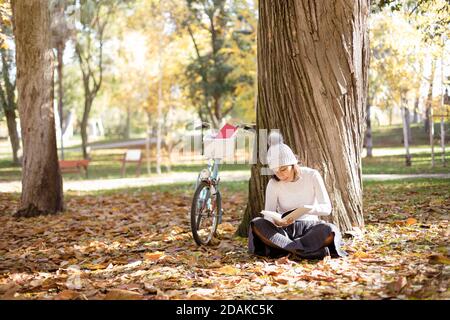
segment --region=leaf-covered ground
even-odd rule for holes
[[[64,214],[26,219],[15,219],[11,215],[18,207],[18,194],[0,194],[0,297],[4,299],[254,299],[449,299],[449,277],[450,271],[448,215],[450,207],[449,180],[418,180],[401,182],[366,183],[364,187],[364,201],[366,216],[366,234],[359,238],[346,238],[344,247],[350,254],[348,258],[317,261],[301,261],[287,257],[276,260],[248,255],[246,239],[233,237],[246,203],[246,188],[226,188],[222,189],[225,217],[219,229],[220,243],[209,247],[198,248],[191,238],[188,215],[192,193],[188,188],[126,192],[120,191],[94,195],[72,195],[66,199],[67,210]]]

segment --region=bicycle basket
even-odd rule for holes
[[[206,158],[213,159],[229,159],[234,157],[236,141],[237,128],[231,125],[227,124],[221,128],[217,135],[213,136],[206,136],[203,141],[204,145],[204,154]]]

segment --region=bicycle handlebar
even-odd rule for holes
[[[248,131],[255,131],[256,129],[256,124],[239,124],[235,127]],[[195,130],[202,129],[206,129],[211,127],[211,124],[210,124],[206,122],[202,122],[202,124],[196,127],[194,127]]]
[[[241,125],[237,125],[237,127],[247,131],[252,131],[256,130],[256,125],[252,124],[239,124]]]

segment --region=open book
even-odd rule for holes
[[[313,207],[312,205],[304,205],[304,206],[288,211],[284,213],[280,213],[272,211],[262,210],[261,213],[265,218],[271,218],[277,223],[286,223],[291,217],[293,221],[294,221],[310,211]]]

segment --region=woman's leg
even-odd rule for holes
[[[288,236],[286,232],[283,228],[276,227],[274,224],[267,220],[262,218],[252,220],[251,225],[252,230],[253,234],[257,237],[266,245],[273,248],[288,251],[286,248],[292,241]]]
[[[333,243],[334,239],[334,232],[331,232],[330,234],[325,240],[322,246],[322,247],[326,247],[331,245]]]
[[[308,224],[301,234],[299,232],[294,242],[296,247],[303,247],[303,252],[313,252],[326,247],[333,241],[334,237],[332,232],[332,228],[328,225],[324,223],[318,222],[313,222]]]
[[[269,241],[263,233],[259,231],[257,227],[256,228],[254,224],[252,224],[251,227],[254,235],[258,237],[264,244],[278,249],[278,247],[274,245],[271,241]]]

